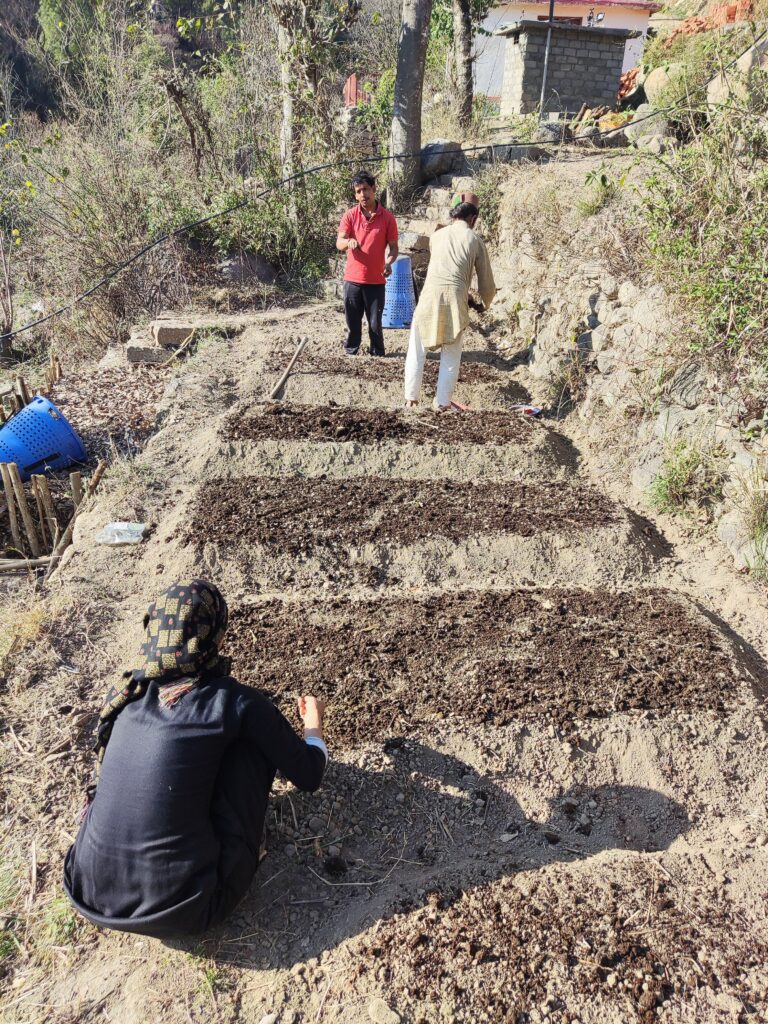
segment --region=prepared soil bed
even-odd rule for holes
[[[232,416],[223,428],[225,438],[239,441],[290,440],[374,443],[386,440],[393,440],[423,445],[439,442],[499,445],[527,440],[535,430],[547,430],[543,425],[526,420],[522,414],[490,411],[461,414],[415,413],[377,409],[362,409],[328,406],[319,408],[281,403],[265,405],[262,411],[254,415]]]
[[[290,707],[289,697],[309,689],[329,699],[328,723],[331,741],[349,746],[374,738],[418,731],[419,726],[448,718],[503,726],[515,720],[547,719],[560,724],[634,709],[723,711],[735,688],[735,673],[723,638],[705,622],[660,590],[626,594],[553,590],[443,594],[428,597],[354,601],[348,599],[287,603],[276,600],[235,610],[227,636],[227,651],[233,658],[234,672]]]
[[[354,377],[362,381],[391,383],[404,381],[404,358],[400,357],[368,358],[364,356],[350,357],[344,356],[336,357],[311,355],[300,358],[292,372],[292,376],[340,375]],[[520,395],[520,401],[526,401],[528,394],[523,386],[513,381],[508,382],[489,364],[463,359],[460,370],[459,382],[468,385],[497,385],[515,389]],[[284,354],[272,353],[265,362],[265,371],[275,374],[277,380],[286,367],[293,351],[286,350]],[[423,384],[434,384],[437,380],[440,359],[428,359],[425,365]]]
[[[434,536],[457,540],[476,534],[508,533],[526,537],[542,532],[582,530],[615,522],[620,514],[615,504],[594,488],[543,482],[536,485],[509,483],[483,485],[445,481],[410,481],[369,478],[341,480],[259,477],[210,481],[199,492],[188,534],[189,540],[253,544],[294,554],[319,548],[374,543],[408,545]]]
[[[767,1006],[764,976],[768,945],[756,937],[721,888],[711,884],[709,892],[692,892],[669,881],[653,864],[633,864],[618,870],[610,885],[580,872],[551,880],[532,873],[461,893],[446,887],[429,895],[427,907],[396,915],[358,943],[348,982],[365,987],[376,979],[386,1000],[410,1024],[442,1021],[440,1005],[451,1007],[451,1020],[463,1024],[552,1020],[558,1024],[573,1024],[576,1013],[590,1007],[589,1019],[615,1022],[763,1020]]]

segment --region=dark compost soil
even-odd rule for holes
[[[396,543],[404,546],[433,536],[456,540],[475,534],[507,533],[527,537],[543,531],[565,531],[591,528],[617,521],[620,511],[608,498],[593,488],[543,482],[536,485],[513,483],[491,485],[434,481],[410,481],[370,478],[343,480],[252,477],[243,479],[210,481],[200,491],[189,529],[189,539],[222,543],[249,543],[290,553],[306,552],[315,548],[367,543]]]
[[[547,430],[542,424],[531,422],[518,413],[490,411],[451,415],[426,412],[417,414],[391,410],[338,407],[331,405],[321,408],[282,403],[264,405],[262,411],[253,415],[231,417],[223,428],[225,437],[232,440],[253,441],[271,439],[373,443],[385,440],[405,441],[415,444],[433,444],[437,442],[457,442],[477,444],[501,444],[526,441],[535,430]]]
[[[584,1007],[604,998],[625,1021],[656,1021],[656,1007],[692,1004],[705,988],[713,996],[721,991],[737,997],[753,1012],[766,1007],[765,993],[755,991],[748,978],[767,960],[768,947],[750,941],[749,931],[721,889],[692,895],[661,876],[652,865],[632,865],[622,870],[610,885],[578,876],[556,886],[547,879],[510,879],[464,892],[433,891],[426,907],[387,920],[373,937],[362,940],[350,982],[375,976],[386,987],[389,998],[413,1024],[438,1019],[432,1010],[442,1004],[452,1007],[451,1020],[465,1024],[482,1020],[510,1024],[530,1020],[529,1011],[546,1007],[547,1016],[556,1021],[572,1021],[573,1000]],[[712,930],[723,937],[718,949],[712,950]]]
[[[445,719],[502,725],[515,720],[547,719],[563,724],[579,718],[604,716],[630,709],[681,709],[722,711],[734,687],[734,673],[722,636],[662,591],[643,591],[633,595],[556,590],[544,592],[471,592],[416,598],[357,601],[341,598],[326,602],[288,603],[276,600],[238,609],[231,618],[226,651],[233,656],[235,673],[281,700],[309,689],[329,699],[328,725],[331,741],[349,746],[365,740],[416,730],[420,725]]]

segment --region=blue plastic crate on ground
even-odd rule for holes
[[[22,480],[28,480],[33,473],[64,469],[73,463],[83,463],[87,461],[87,453],[79,437],[58,408],[46,398],[38,396],[20,411],[12,416],[0,430],[0,461],[17,464]]]

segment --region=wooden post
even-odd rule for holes
[[[38,490],[44,511],[49,534],[51,539],[51,551],[55,546],[60,536],[60,526],[50,491],[48,480],[43,474],[32,478],[36,480]]]
[[[64,532],[53,550],[49,566],[45,577],[46,581],[54,571],[63,553],[72,541],[73,531],[80,507],[80,505],[74,512]],[[103,475],[107,468],[107,463],[102,461],[98,465],[88,487],[86,497],[90,497],[94,494]]]
[[[83,498],[82,480],[82,476],[80,471],[71,472],[69,477],[72,491],[73,500],[75,507],[79,506]]]
[[[9,462],[8,469],[29,542],[33,557],[39,557],[42,553],[38,538],[28,505],[26,496],[17,465]]]
[[[37,509],[41,541],[44,549],[48,548],[48,541],[46,525],[46,516],[39,484],[39,477],[34,474],[31,478],[31,486]]]
[[[8,464],[4,462],[0,464],[0,473],[4,488],[9,517],[11,532],[16,549],[21,553],[23,552],[21,537],[19,529],[12,483],[10,473],[8,468]]]
[[[57,354],[54,355],[55,377],[55,381],[58,382],[63,376],[63,369]]]
[[[16,378],[16,384],[17,392],[22,401],[24,406],[30,404],[31,400],[31,396],[26,383],[23,378],[20,376]]]

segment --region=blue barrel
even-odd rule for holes
[[[87,453],[77,434],[54,404],[44,397],[38,396],[20,411],[12,416],[0,430],[0,461],[17,463],[22,480],[28,480],[33,473],[63,469],[74,463],[83,463],[87,461]]]
[[[407,256],[399,256],[392,265],[392,272],[386,282],[385,303],[382,318],[382,328],[398,329],[410,327],[416,303],[413,285],[411,259]]]

